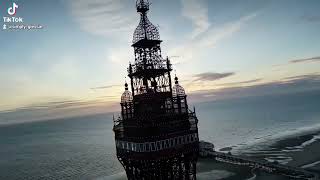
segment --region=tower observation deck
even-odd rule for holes
[[[130,84],[125,83],[125,90],[121,97],[121,115],[118,119],[114,119],[114,128],[117,156],[118,159],[123,166],[129,180],[156,180],[177,179],[192,180],[196,179],[196,164],[199,152],[198,121],[195,110],[192,111],[188,109],[187,97],[183,88],[179,83],[178,77],[174,77],[174,86],[172,83],[171,75],[172,67],[169,58],[163,58],[161,54],[161,42],[158,28],[151,23],[148,19],[147,14],[149,10],[149,4],[148,0],[137,0],[136,4],[137,12],[141,15],[139,24],[133,34],[134,62],[129,64],[128,71],[128,76],[130,79]]]

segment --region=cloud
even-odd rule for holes
[[[74,19],[80,26],[84,30],[90,33],[103,36],[112,37],[118,34],[121,38],[120,34],[129,34],[133,29],[137,22],[137,15],[134,10],[127,10],[131,7],[132,9],[134,6],[134,2],[130,3],[124,0],[96,0],[92,1],[84,0],[67,0],[68,4]]]
[[[315,91],[320,91],[320,74],[305,74],[307,75],[296,76],[292,76],[281,79],[279,81],[275,81],[264,83],[246,86],[238,86],[215,89],[200,90],[192,92],[189,95],[191,101],[195,101],[199,102],[204,101],[208,101],[226,99],[230,99],[243,97],[258,96],[272,95],[281,94],[287,94],[300,92]]]
[[[90,88],[90,89],[95,91],[96,90],[102,90],[116,88],[124,86],[119,84],[113,84],[115,85],[101,86]]]
[[[97,100],[67,100],[63,101],[56,101],[41,103],[35,103],[17,108],[13,110],[31,110],[46,109],[51,110],[53,109],[68,108],[85,107],[98,104],[105,101]]]
[[[289,61],[289,63],[297,63],[312,62],[320,62],[320,56],[316,56],[316,57],[307,58],[301,59],[297,59]]]
[[[302,80],[300,79],[307,80],[320,80],[320,76],[319,74],[315,74],[316,73],[312,74],[309,74],[296,76],[292,76],[284,78],[283,80],[290,80],[288,81],[295,80]]]
[[[320,22],[320,15],[303,15],[301,18],[302,20],[312,23]]]
[[[196,81],[213,81],[217,80],[231,76],[235,74],[234,72],[221,73],[207,72],[206,73],[202,73],[194,75],[193,77],[197,78],[194,80]]]
[[[235,33],[239,31],[247,22],[257,16],[257,13],[253,13],[242,17],[236,21],[224,24],[221,28],[216,28],[218,29],[213,28],[209,30],[209,32],[202,37],[199,42],[200,45],[203,46],[210,47],[214,46],[217,42],[223,39],[231,36]]]
[[[210,24],[208,18],[208,10],[207,5],[206,5],[204,0],[181,0],[182,4],[182,15],[191,21],[194,27],[194,29],[191,36],[193,38],[200,34],[204,32],[209,29]]]
[[[214,47],[216,44],[225,39],[230,37],[240,30],[247,22],[251,20],[257,16],[257,13],[252,13],[238,19],[235,21],[223,24],[219,26],[209,27],[210,28],[206,31],[200,34],[196,37],[192,39],[185,38],[188,40],[173,48],[172,49],[169,53],[170,56],[180,56],[182,60],[178,61],[181,63],[195,59],[196,57],[198,58],[209,51],[209,49]]]
[[[0,111],[0,125],[7,124],[11,124],[28,122],[48,120],[55,119],[71,117],[82,116],[93,114],[99,114],[103,113],[114,112],[118,110],[118,103],[113,102],[111,103],[103,97],[103,98],[92,100],[72,100],[54,101],[43,103],[35,103],[21,107],[4,111]],[[113,98],[119,98],[117,97],[108,96],[108,99]]]
[[[95,90],[105,89],[109,89],[114,87],[118,87],[122,85],[108,85],[106,86],[102,86],[90,88],[90,89]]]
[[[320,56],[315,56],[313,57],[305,58],[290,60],[289,61],[285,63],[272,65],[272,67],[277,68],[283,66],[285,66],[298,63],[313,63],[320,62]],[[278,71],[281,69],[274,69]]]
[[[254,79],[245,81],[235,82],[229,83],[225,83],[217,84],[219,87],[219,85],[222,86],[227,86],[242,85],[252,83],[260,82],[262,79],[263,78],[257,78],[259,79]]]

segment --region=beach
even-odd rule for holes
[[[295,167],[299,167],[316,174],[320,175],[320,141],[319,134],[320,136],[320,131],[316,132],[312,131],[310,132],[305,132],[298,134],[292,134],[287,137],[283,137],[264,147],[259,149],[240,152],[238,151],[238,155],[243,156],[247,156],[253,159],[261,160],[270,162],[277,161],[282,164]],[[290,178],[274,174],[267,173],[263,171],[255,169],[253,173],[251,168],[238,165],[233,165],[221,162],[216,161],[212,159],[206,158],[200,158],[198,166],[199,174],[199,179],[207,179],[202,177],[202,174],[212,174],[209,172],[216,170],[218,173],[211,175],[210,179],[214,179],[237,180],[241,179],[246,180],[263,180],[267,179],[282,180],[289,180]],[[222,148],[222,150],[232,150],[232,148],[228,147],[226,148]],[[224,172],[220,174],[219,171]]]

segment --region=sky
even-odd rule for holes
[[[195,0],[150,0],[151,6],[148,15],[151,22],[159,28],[162,45],[162,55],[170,58],[174,65],[174,69],[192,102],[199,102],[247,96],[259,96],[269,94],[289,93],[314,90],[320,90],[320,0],[314,0]],[[30,30],[0,30],[0,121],[7,122],[19,119],[38,119],[104,112],[118,111],[120,98],[123,91],[128,63],[134,61],[132,42],[132,36],[140,18],[135,8],[135,0],[0,0],[0,17],[10,17],[6,11],[14,2],[19,6],[14,16],[23,18],[23,24],[40,24],[44,29]]]

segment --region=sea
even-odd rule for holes
[[[25,123],[0,125],[0,180],[57,179],[91,179],[95,180],[118,179],[125,177],[124,171],[116,157],[113,129],[112,113],[75,117]],[[263,148],[281,139],[301,133],[315,132],[320,131],[320,91],[314,91],[297,93],[246,97],[191,104],[190,109],[194,104],[199,121],[199,139],[214,143],[216,150],[227,149],[233,153],[240,154]],[[316,163],[319,159],[315,159]]]

